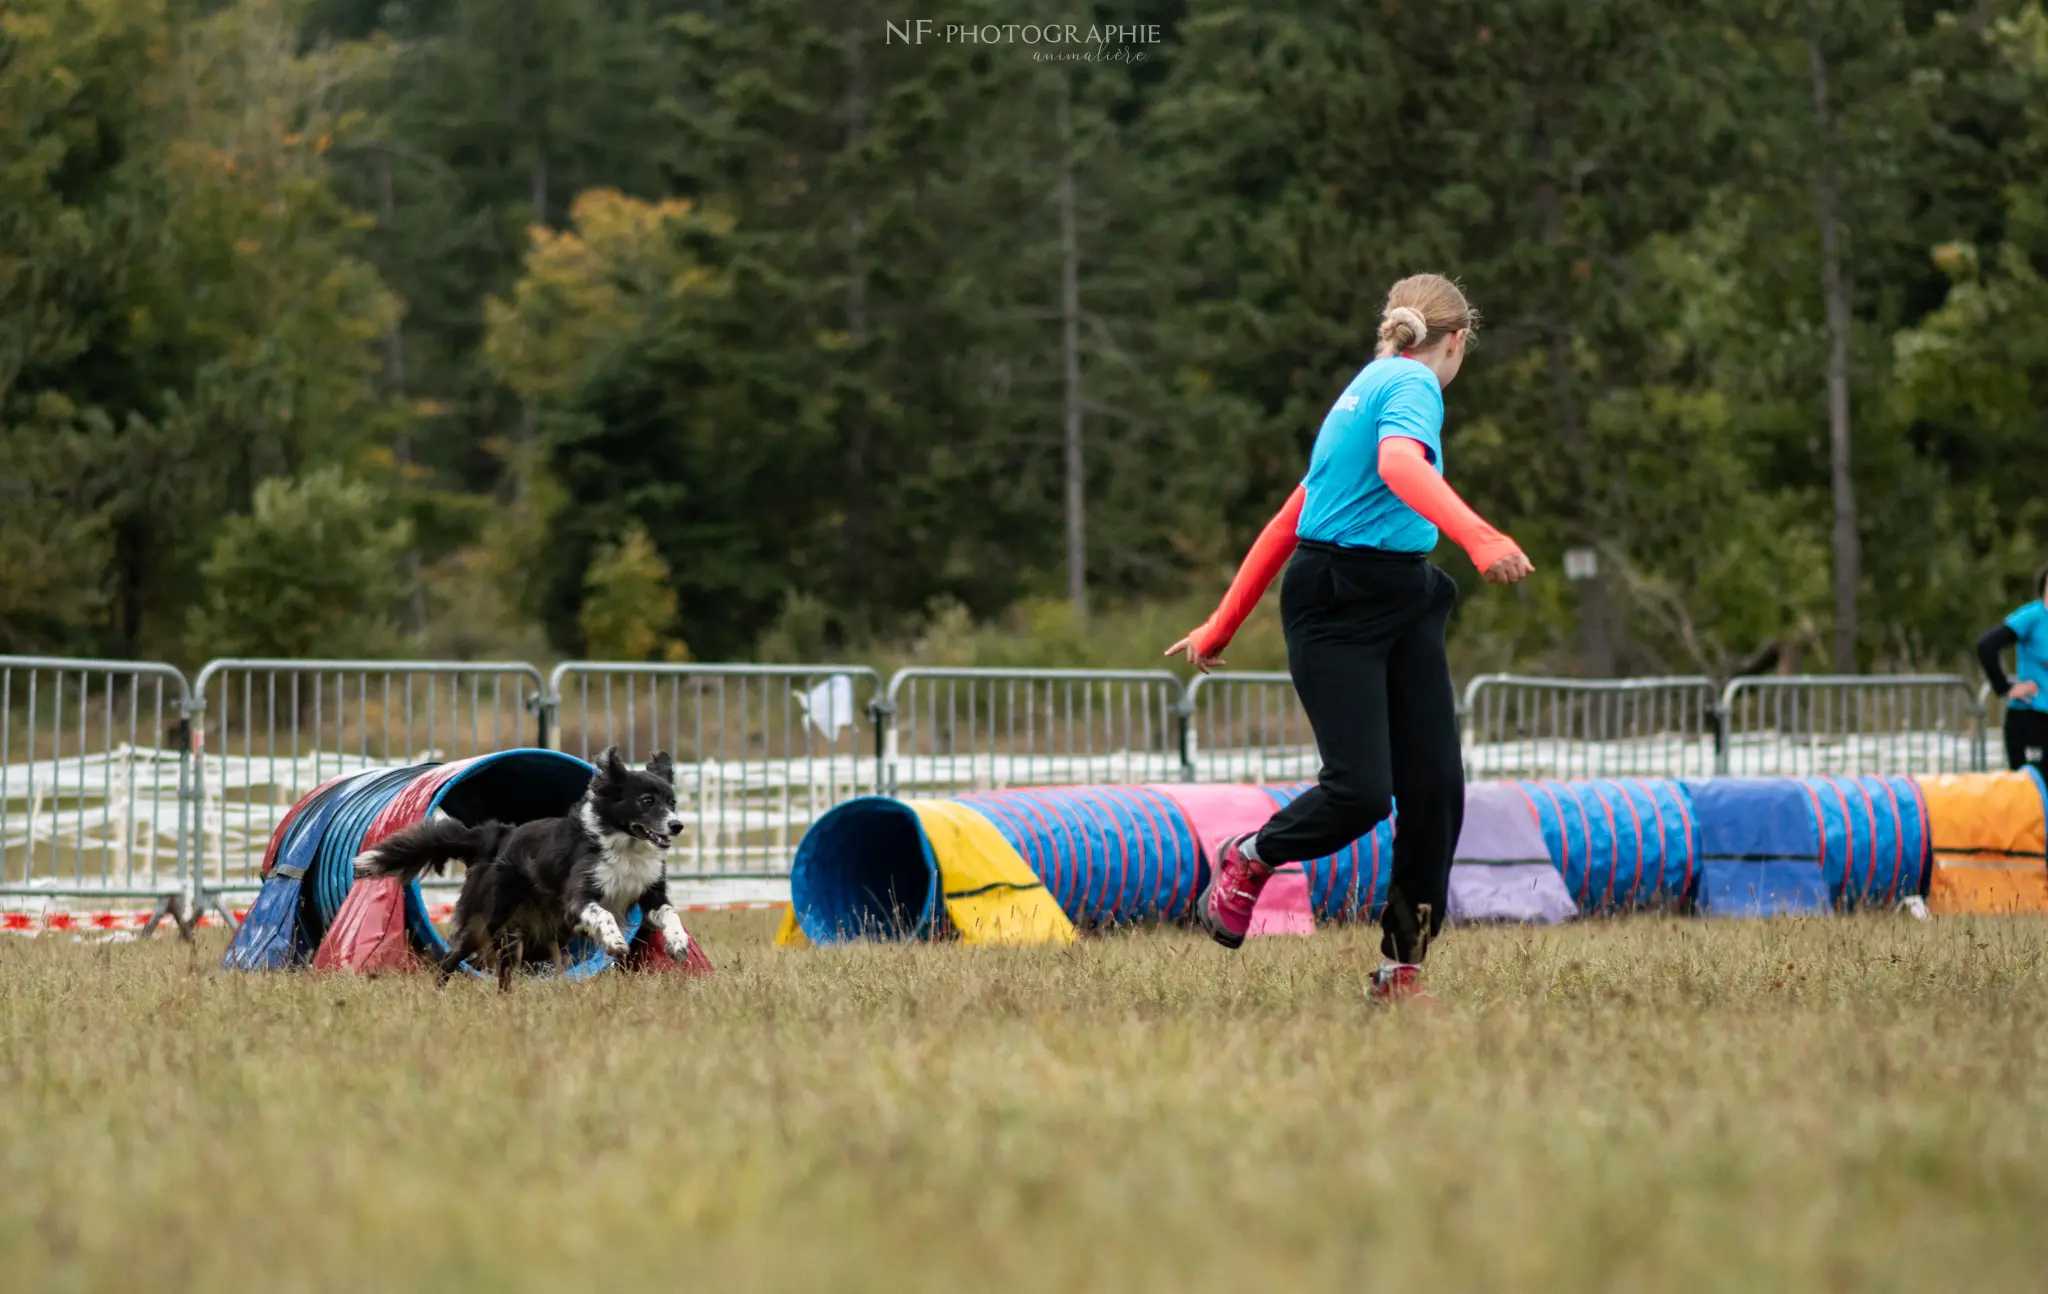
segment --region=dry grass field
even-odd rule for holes
[[[43,1291],[873,1290],[2012,1291],[2048,1288],[2048,924],[2026,921],[1617,922],[1561,929],[1454,932],[1434,958],[1444,1010],[1369,1014],[1359,991],[1377,951],[1367,931],[1258,942],[1233,957],[1184,932],[1153,932],[1027,952],[934,947],[778,952],[766,913],[697,919],[722,974],[707,982],[618,977],[584,984],[533,983],[505,999],[476,984],[218,973],[219,947],[0,939],[0,1288]]]

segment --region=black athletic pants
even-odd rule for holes
[[[2003,730],[2009,766],[2015,771],[2030,763],[2048,770],[2048,713],[2009,705],[2005,711]]]
[[[1363,837],[1400,805],[1387,907],[1382,918],[1384,955],[1400,962],[1419,962],[1444,921],[1451,861],[1462,823],[1464,782],[1455,697],[1443,643],[1447,618],[1456,600],[1455,584],[1422,556],[1302,542],[1283,576],[1281,606],[1292,680],[1309,719],[1323,762],[1318,784],[1277,813],[1257,835],[1256,855],[1269,866],[1324,857]]]

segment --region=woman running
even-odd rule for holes
[[[1356,375],[1321,425],[1304,481],[1263,531],[1212,617],[1173,647],[1204,673],[1223,662],[1220,655],[1284,563],[1281,606],[1290,672],[1323,760],[1318,784],[1275,814],[1259,832],[1226,840],[1219,848],[1198,911],[1203,925],[1227,949],[1242,946],[1260,890],[1279,865],[1331,855],[1368,833],[1400,806],[1382,945],[1387,962],[1375,974],[1367,994],[1375,1003],[1431,997],[1420,983],[1420,964],[1444,917],[1451,860],[1463,819],[1464,781],[1455,698],[1444,646],[1445,623],[1457,597],[1454,581],[1426,560],[1441,530],[1461,545],[1488,582],[1514,584],[1534,569],[1517,544],[1480,519],[1442,479],[1442,390],[1458,374],[1476,319],[1459,288],[1444,276],[1405,277],[1388,294],[1376,358]]]
[[[2048,566],[2034,576],[2035,597],[1982,636],[1977,643],[1978,657],[1993,691],[2006,700],[2003,730],[2010,769],[2017,770],[2028,764],[2043,768],[2048,749],[2048,698],[2042,695],[2043,686],[2048,684]],[[2009,681],[2000,664],[2000,653],[2007,645],[2016,647],[2016,681]]]

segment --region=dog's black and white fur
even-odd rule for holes
[[[468,867],[456,908],[450,949],[437,968],[442,983],[467,959],[481,952],[495,964],[501,988],[509,988],[512,974],[530,960],[557,960],[576,933],[590,936],[616,961],[629,952],[620,921],[636,903],[649,927],[661,932],[670,956],[682,958],[689,939],[665,889],[663,857],[684,826],[677,814],[673,759],[658,751],[641,771],[628,768],[613,745],[601,754],[587,792],[569,815],[513,826],[493,821],[473,828],[444,818],[399,831],[355,859],[357,875],[413,878],[454,861]]]

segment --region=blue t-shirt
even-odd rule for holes
[[[2008,699],[2008,706],[2032,710],[2048,710],[2048,606],[2038,599],[2021,606],[2005,619],[2005,623],[2018,637],[2015,681],[2033,682],[2039,690],[2034,698],[2027,700]]]
[[[1442,474],[1441,432],[1444,410],[1441,388],[1433,371],[1417,360],[1392,356],[1373,360],[1356,375],[1326,417],[1317,436],[1305,481],[1306,495],[1296,534],[1302,539],[1343,546],[1426,553],[1437,545],[1438,531],[1390,490],[1377,468],[1380,441],[1390,437],[1407,437],[1425,445],[1429,462]]]

